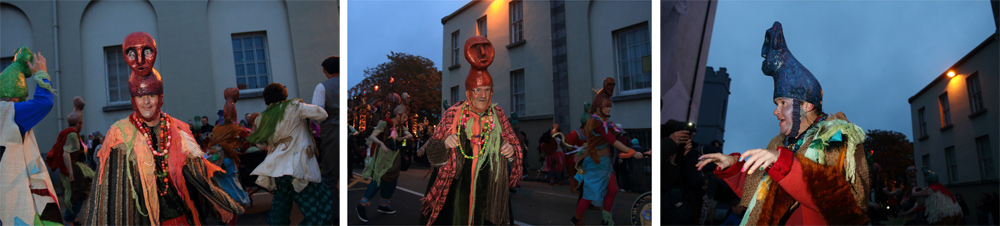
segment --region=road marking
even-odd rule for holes
[[[420,197],[426,196],[422,193],[417,192],[409,189],[407,189],[401,186],[397,186],[396,188],[397,190],[401,190],[408,193],[416,195]],[[527,223],[515,220],[513,223],[516,225],[531,226],[533,225]],[[574,199],[577,197],[573,197],[562,195],[552,193],[544,192],[536,192],[539,193],[554,195],[563,197],[574,198]],[[360,174],[355,172],[352,173],[360,176]]]
[[[559,194],[547,192],[539,191],[534,191],[534,193],[538,193],[550,195],[562,197],[574,199],[576,199],[579,197],[565,195],[563,194]]]

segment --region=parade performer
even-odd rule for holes
[[[493,91],[493,81],[487,70],[494,57],[494,49],[489,40],[481,36],[475,36],[468,39],[464,45],[465,57],[472,67],[465,82],[467,100],[456,103],[447,109],[425,151],[432,164],[440,166],[429,182],[433,185],[422,200],[422,212],[428,224],[474,225],[495,224],[512,224],[509,188],[515,187],[522,174],[521,168],[522,154],[520,142],[513,132],[506,115],[501,108],[491,102]],[[509,172],[507,166],[508,162],[514,163]]]
[[[203,152],[198,146],[187,124],[162,112],[163,98],[163,84],[160,74],[153,67],[157,51],[155,40],[146,32],[135,32],[127,35],[122,45],[122,52],[132,71],[129,77],[129,88],[133,111],[127,118],[115,122],[109,130],[101,148],[96,155],[99,161],[88,204],[89,218],[85,219],[85,225],[201,225],[201,214],[216,210],[226,220],[243,212],[243,208],[212,181],[226,172],[202,158]],[[194,200],[202,198],[209,201],[215,210],[196,207]]]
[[[400,150],[405,140],[414,137],[405,126],[407,119],[407,109],[404,104],[398,104],[387,119],[380,120],[372,133],[368,138],[373,147],[371,154],[370,161],[366,161],[366,167],[362,174],[362,178],[371,178],[372,180],[356,208],[359,219],[364,222],[368,221],[366,210],[377,192],[381,191],[381,199],[377,211],[384,213],[391,214],[396,212],[390,205],[392,195],[396,189],[401,168],[401,159]],[[399,98],[395,93],[388,98]]]
[[[240,150],[245,150],[245,140],[249,134],[247,130],[236,124],[237,114],[235,104],[239,96],[239,89],[230,87],[224,90],[224,94],[226,101],[224,106],[223,123],[218,126],[215,126],[212,132],[213,135],[208,144],[205,158],[217,166],[221,167],[226,173],[216,178],[219,185],[228,195],[238,203],[242,205],[249,204],[250,200],[239,181],[239,171],[238,167],[241,162],[239,156]],[[234,225],[236,221],[236,216],[228,222],[230,225]]]
[[[0,212],[0,224],[21,225],[61,224],[62,220],[56,194],[49,175],[49,171],[40,154],[32,128],[40,122],[50,111],[54,103],[55,91],[47,73],[46,61],[40,52],[33,55],[27,46],[17,49],[13,63],[0,73],[0,189],[3,193],[0,197],[0,203],[4,210]],[[27,101],[28,91],[26,78],[32,78],[37,83],[33,99]]]
[[[912,196],[916,198],[922,198],[921,202],[913,207],[909,212],[914,212],[914,210],[921,212],[926,219],[924,223],[938,225],[957,225],[962,224],[963,215],[962,210],[955,197],[951,192],[940,183],[937,175],[925,167],[923,171],[925,182],[929,185],[925,188],[913,188]]]
[[[729,155],[718,153],[702,155],[697,165],[700,169],[710,162],[718,166],[715,175],[725,180],[735,193],[741,197],[740,205],[747,208],[741,225],[774,225],[778,224],[799,225],[837,225],[864,224],[868,222],[867,209],[869,180],[868,171],[862,144],[866,135],[862,128],[849,122],[843,113],[827,114],[822,111],[823,90],[816,78],[792,56],[786,45],[780,23],[776,22],[766,33],[762,53],[765,58],[762,67],[763,74],[774,77],[773,101],[777,106],[773,113],[779,121],[780,133],[771,140],[765,149],[755,149]]]
[[[54,170],[58,170],[60,174],[60,180],[64,189],[63,198],[63,202],[66,206],[66,210],[64,216],[65,221],[79,224],[76,217],[83,203],[89,193],[94,172],[86,163],[87,147],[79,134],[82,129],[82,113],[85,103],[81,97],[77,96],[74,99],[74,110],[67,116],[67,120],[69,127],[60,132],[55,143],[46,156],[46,164]]]
[[[264,161],[250,174],[259,176],[256,183],[262,187],[272,191],[274,195],[267,220],[270,225],[289,225],[292,202],[296,203],[305,217],[301,224],[306,225],[332,225],[334,216],[331,190],[322,182],[317,158],[319,151],[310,133],[307,119],[322,121],[327,118],[327,112],[319,106],[308,104],[299,98],[288,100],[287,88],[278,83],[271,83],[264,88],[263,94],[267,108],[255,121],[256,129],[250,136],[248,142],[267,145],[268,154]]]
[[[576,186],[583,188],[582,197],[579,201],[571,223],[577,225],[582,224],[583,214],[589,205],[593,204],[599,207],[603,207],[602,218],[602,224],[613,225],[611,210],[618,189],[612,165],[619,158],[634,158],[641,159],[642,155],[620,141],[615,137],[622,132],[610,119],[612,106],[611,99],[616,84],[614,78],[606,77],[603,83],[603,87],[594,97],[590,111],[591,115],[585,127],[587,146],[585,151],[577,153],[581,158],[577,163],[578,172],[574,176]]]

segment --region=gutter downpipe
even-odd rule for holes
[[[56,0],[52,0],[52,5],[53,25],[52,25],[54,44],[54,64],[55,68],[54,73],[55,79],[56,81],[54,85],[56,90],[60,90],[61,78],[61,71],[59,61],[60,57],[59,52],[59,39],[58,32],[59,24],[58,26],[57,2]],[[63,124],[61,123],[65,116],[63,116],[61,108],[61,96],[56,94],[56,99],[54,105],[56,106],[57,114],[57,122],[56,122],[58,130],[56,131],[63,131]]]

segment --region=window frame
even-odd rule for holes
[[[483,15],[483,16],[477,19],[476,21],[477,31],[477,35],[484,37],[487,37],[488,27],[487,15]]]
[[[457,85],[450,88],[452,102],[449,104],[452,105],[456,104],[460,101],[461,101],[459,93],[460,91],[460,87]]]
[[[511,89],[511,112],[516,113],[521,116],[526,116],[526,84],[525,79],[524,68],[510,71]],[[521,98],[521,103],[518,103],[518,94]],[[520,92],[518,92],[518,88],[520,88]]]
[[[509,2],[510,34],[510,44],[513,44],[525,41],[524,40],[523,19],[524,19],[523,8],[523,1],[517,0]]]
[[[950,102],[947,91],[938,96],[938,101],[940,113],[941,121],[941,127],[943,128],[951,126],[952,124],[950,108]]]
[[[270,63],[270,54],[267,35],[266,31],[256,31],[254,32],[231,33],[230,38],[230,44],[232,44],[237,38],[241,41],[239,50],[231,45],[231,51],[233,53],[234,81],[236,85],[242,92],[251,91],[262,91],[266,86],[274,81],[272,65]],[[243,42],[249,37],[252,41],[256,36],[261,36],[261,47],[251,43],[249,50]],[[254,87],[249,87],[249,81],[251,76],[259,82],[262,75],[267,79],[263,84],[258,84]],[[246,57],[246,51],[251,51],[255,54],[253,62],[245,61]],[[258,49],[262,49],[264,60],[257,59],[256,52]],[[255,75],[248,74],[246,68],[253,64]],[[238,50],[244,58],[242,62],[237,60],[235,55]],[[241,76],[235,68],[241,65],[244,69],[244,74]],[[259,63],[264,63],[266,71],[261,74],[259,67]],[[242,76],[244,80],[243,84],[238,83]]]
[[[970,103],[970,110],[973,114],[978,113],[986,109],[984,105],[983,106],[981,83],[978,72],[974,72],[974,73],[966,78],[967,89]]]
[[[460,30],[455,30],[457,31],[452,32],[451,37],[451,67],[458,67],[460,64],[460,44],[459,46],[460,40],[459,42],[460,34]]]
[[[990,142],[989,135],[984,135],[975,138],[975,142],[978,160],[979,160],[979,165],[980,177],[982,180],[997,179],[998,175],[996,174],[997,168],[995,161],[996,156],[993,155]]]
[[[128,85],[128,80],[131,73],[131,69],[129,66],[122,53],[122,45],[103,46],[104,63],[103,67],[105,71],[104,75],[106,87],[105,93],[107,98],[106,99],[108,105],[131,105],[131,94]],[[117,95],[120,100],[115,100],[112,98],[111,87],[111,80],[112,80],[109,67],[111,63],[108,59],[110,53],[115,56],[116,72],[117,89],[118,91]],[[126,73],[121,73],[122,66],[126,69]],[[121,99],[124,91],[126,94],[127,98]]]
[[[647,21],[636,24],[612,31],[612,50],[614,57],[614,63],[615,77],[618,83],[617,89],[624,95],[638,94],[643,93],[648,93],[652,91],[652,72],[647,73],[642,71],[643,57],[652,57],[652,39],[650,26]],[[622,47],[619,46],[619,39],[628,37],[620,37],[624,34],[634,33],[632,32],[645,32],[644,40],[640,40],[635,43],[625,43],[625,49],[632,49],[628,47],[640,47],[647,48],[649,54],[640,56],[636,58],[628,58],[624,59],[626,64],[639,63],[639,72],[632,74],[625,74],[624,70],[621,66],[623,59],[619,57],[630,55],[631,52],[621,53]],[[649,86],[637,88],[630,87],[636,83],[631,81],[638,76],[648,77]],[[623,79],[626,77],[630,79]],[[630,82],[633,84],[628,84]]]
[[[927,127],[926,115],[925,111],[926,112],[924,107],[922,107],[918,109],[918,125],[919,129],[920,137],[921,138],[928,136]]]
[[[958,181],[958,175],[957,170],[958,172],[957,162],[955,158],[955,146],[950,146],[945,148],[946,162],[946,167],[948,179],[948,184],[954,183]]]

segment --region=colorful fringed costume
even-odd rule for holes
[[[447,151],[448,161],[438,169],[431,179],[432,186],[423,200],[422,212],[428,216],[428,224],[471,224],[475,225],[494,224],[504,225],[513,223],[510,215],[509,188],[515,187],[521,176],[522,152],[519,141],[514,134],[502,109],[493,104],[482,116],[466,108],[467,101],[462,101],[447,109],[427,148],[444,148],[443,142],[450,135],[461,133],[460,137],[463,153],[457,148]],[[505,142],[513,146],[515,150],[511,171],[508,175],[507,160],[500,152],[500,146]],[[490,123],[492,128],[484,146],[473,145],[472,136],[482,135],[483,123]],[[463,124],[460,119],[469,119]],[[466,158],[465,155],[475,157],[472,159]]]
[[[848,122],[842,112],[817,122],[805,132],[801,139],[785,144],[785,135],[777,135],[767,146],[767,150],[778,150],[780,156],[770,169],[757,171],[749,175],[739,172],[743,165],[739,162],[722,171],[715,171],[716,176],[723,179],[741,199],[740,205],[748,208],[742,222],[743,225],[774,225],[778,224],[799,225],[813,225],[818,224],[841,225],[863,224],[867,222],[868,172],[862,145],[866,135],[861,128]]]
[[[49,174],[49,170],[39,152],[33,129],[51,110],[55,94],[46,71],[38,71],[32,74],[26,62],[34,62],[32,54],[28,47],[21,47],[16,51],[14,62],[0,73],[0,111],[0,189],[3,193],[0,197],[0,203],[3,209],[0,213],[0,224],[9,225],[38,225],[49,224],[58,225],[63,222],[55,191]],[[29,93],[25,78],[32,78],[37,82],[33,99],[25,101]]]
[[[223,217],[242,214],[243,208],[212,180],[226,173],[202,158],[203,154],[187,124],[160,111],[163,103],[163,84],[160,74],[152,67],[156,57],[156,44],[152,37],[144,32],[135,32],[128,35],[122,45],[123,52],[132,71],[129,77],[129,88],[134,113],[112,125],[101,148],[96,154],[98,161],[97,170],[88,202],[88,215],[83,223],[88,225],[201,225],[201,214],[216,210]],[[205,199],[214,209],[196,207],[194,199]],[[140,108],[139,98],[147,100],[144,104],[152,103],[151,99],[157,100],[152,109]]]

